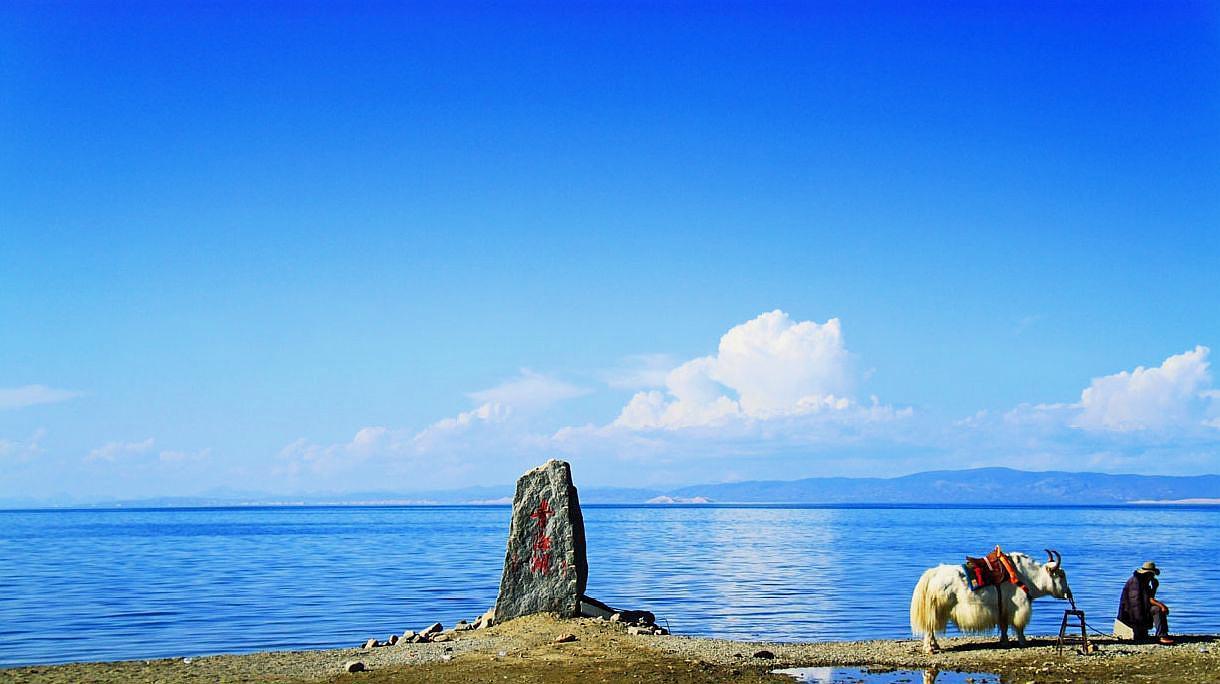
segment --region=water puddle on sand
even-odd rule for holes
[[[774,669],[773,673],[791,676],[798,682],[810,684],[1000,684],[999,676],[987,673],[925,670],[891,670],[885,671],[854,668],[826,667]]]

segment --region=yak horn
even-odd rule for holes
[[[1046,551],[1047,555],[1047,562],[1049,563],[1054,562],[1054,555],[1052,551],[1048,548],[1047,549],[1043,549]]]
[[[1061,565],[1062,561],[1061,554],[1057,551],[1052,549],[1048,551],[1054,556],[1054,561],[1057,565]]]

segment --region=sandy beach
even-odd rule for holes
[[[1101,638],[1096,653],[1086,656],[1072,652],[1056,653],[1052,638],[1034,638],[1030,647],[1000,649],[993,638],[945,639],[945,652],[924,656],[916,640],[804,643],[753,643],[675,636],[631,636],[619,625],[592,619],[559,620],[548,615],[535,615],[483,630],[454,633],[450,642],[315,651],[277,652],[157,660],[19,667],[0,670],[0,682],[176,682],[477,682],[500,681],[535,682],[776,682],[793,681],[770,670],[788,667],[842,666],[993,673],[1006,682],[1158,682],[1166,684],[1220,682],[1220,636],[1183,636],[1175,647],[1134,645]],[[367,670],[350,674],[343,670],[349,661],[361,661]],[[577,640],[555,644],[557,636],[572,634]],[[764,649],[775,657],[755,657]]]

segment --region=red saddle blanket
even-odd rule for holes
[[[1006,583],[1011,583],[1026,591],[1029,591],[1017,574],[1011,559],[997,545],[992,552],[981,558],[967,556],[966,561],[963,566],[971,589],[976,591],[988,586],[999,586]]]

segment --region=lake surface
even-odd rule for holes
[[[0,665],[183,656],[279,649],[306,649],[347,646],[440,621],[446,625],[478,616],[495,602],[509,519],[508,507],[289,507],[213,509],[0,511]],[[651,609],[674,633],[764,640],[843,640],[909,637],[908,608],[912,588],[924,568],[985,553],[994,546],[1041,555],[1044,546],[1059,549],[1078,603],[1095,627],[1109,631],[1121,587],[1136,565],[1153,558],[1163,570],[1160,597],[1173,608],[1170,627],[1177,632],[1220,632],[1220,589],[1212,569],[1220,541],[1220,507],[1131,507],[1018,508],[831,506],[591,506],[584,507],[590,562],[589,594],[617,607]],[[1065,604],[1046,597],[1036,604],[1031,634],[1056,634]]]

